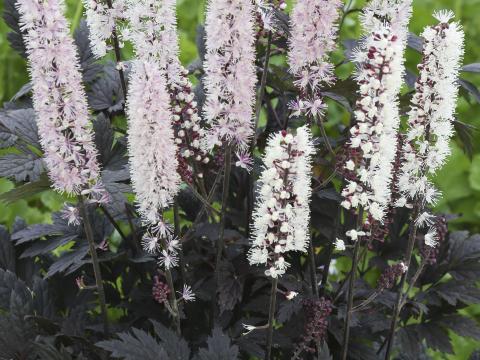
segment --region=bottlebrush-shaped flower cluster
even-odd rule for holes
[[[116,21],[122,19],[123,19],[126,4],[124,0],[111,0],[112,7],[103,1],[99,0],[83,0],[87,24],[89,28],[89,36],[93,53],[98,58],[104,57],[110,49],[108,43],[116,27]]]
[[[136,61],[133,65],[130,80],[127,108],[127,114],[129,119],[128,142],[131,177],[139,209],[143,219],[149,224],[154,225],[161,221],[161,210],[167,207],[171,204],[179,189],[180,177],[177,171],[178,163],[176,159],[176,148],[171,144],[174,144],[174,134],[171,122],[172,114],[170,110],[170,98],[166,90],[166,81],[163,74],[155,63]]]
[[[122,32],[122,37],[126,40],[130,41],[134,48],[136,58],[156,62],[165,71],[169,64],[178,57],[179,48],[177,40],[177,23],[175,13],[175,0],[162,0],[158,1],[150,0],[127,0],[126,16],[128,22]],[[180,82],[179,74],[180,75],[179,69],[175,69],[170,74],[171,81]]]
[[[167,88],[171,98],[172,117],[175,135],[175,140],[178,150],[179,171],[184,181],[192,184],[194,174],[202,178],[201,165],[211,161],[205,151],[201,149],[201,139],[203,135],[203,130],[200,125],[200,118],[192,89],[192,84],[188,77],[188,72],[181,64],[178,57],[179,53],[176,14],[176,0],[155,1],[151,0],[141,0],[137,1],[127,1],[127,25],[122,32],[123,39],[132,42],[137,58],[156,62],[166,76]]]
[[[333,304],[331,300],[323,298],[317,299],[308,299],[303,302],[303,306],[307,320],[305,325],[304,334],[302,337],[302,341],[297,350],[298,352],[305,351],[311,353],[315,353],[316,350],[315,343],[323,341],[327,333],[328,327],[328,319],[333,310]]]
[[[293,9],[291,17],[291,35],[289,42],[288,62],[290,66],[290,71],[295,77],[295,84],[301,93],[297,106],[300,113],[306,113],[314,117],[321,116],[325,106],[319,93],[320,87],[334,83],[334,66],[329,61],[329,53],[335,49],[338,28],[336,24],[340,14],[339,10],[343,2],[339,0],[299,0]]]
[[[206,149],[211,149],[216,145],[220,146],[225,142],[242,147],[246,147],[253,134],[253,111],[255,95],[255,85],[257,81],[255,67],[255,6],[251,0],[210,0],[208,3],[206,19],[206,50],[204,66],[205,73],[204,80],[206,99],[204,106],[204,118],[210,127],[203,144]]]
[[[422,34],[424,42],[422,63],[418,66],[420,74],[415,86],[415,93],[409,115],[407,136],[404,148],[404,159],[399,180],[399,187],[403,196],[396,204],[402,206],[413,200],[417,200],[426,205],[434,204],[438,196],[438,192],[429,179],[444,163],[450,152],[449,142],[453,132],[453,124],[458,92],[457,80],[464,49],[464,34],[459,23],[449,23],[454,15],[448,11],[434,13],[440,24],[426,28]]]
[[[83,88],[78,57],[64,14],[65,6],[63,0],[19,0],[17,4],[20,15],[20,23],[27,49],[30,73],[33,86],[33,98],[41,144],[45,154],[44,160],[54,187],[59,192],[74,195],[83,194],[100,201],[106,201],[105,193],[99,179],[100,172],[89,115],[86,96]]]
[[[411,6],[405,6],[388,22],[364,23],[364,28],[370,31],[355,54],[355,60],[359,65],[355,76],[360,88],[355,113],[357,123],[350,129],[349,158],[345,165],[345,173],[348,183],[342,193],[344,200],[342,204],[346,209],[364,207],[375,220],[382,221],[391,200],[391,186],[393,163],[395,159],[398,131],[400,120],[398,98],[404,72],[403,59],[407,37],[407,20],[411,14]],[[405,1],[407,5],[411,1]]]
[[[264,157],[264,169],[260,177],[259,199],[254,212],[253,236],[248,257],[250,264],[267,265],[266,275],[275,278],[284,274],[289,264],[285,261],[284,254],[290,251],[298,251],[305,252],[308,246],[310,211],[309,206],[311,194],[311,162],[314,151],[310,130],[306,127],[300,127],[295,135],[282,131],[273,135],[269,138]]]

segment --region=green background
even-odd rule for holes
[[[471,160],[464,152],[461,143],[455,139],[452,143],[453,153],[445,167],[439,173],[435,180],[444,196],[437,206],[437,211],[461,215],[449,225],[454,229],[467,229],[473,232],[480,232],[480,147],[474,145],[480,143],[480,134],[477,130],[473,134],[474,152]],[[414,0],[414,12],[410,27],[411,32],[419,34],[426,25],[432,24],[435,20],[430,16],[434,10],[447,8],[453,10],[463,25],[466,35],[466,46],[465,64],[476,62],[480,62],[480,0]],[[0,19],[0,106],[11,98],[28,80],[25,61],[10,48],[6,38],[8,29],[4,22]],[[52,192],[46,192],[30,199],[19,201],[8,207],[0,203],[0,223],[10,225],[16,216],[21,216],[29,223],[50,222],[50,213],[61,208],[63,201],[60,196]],[[187,64],[196,58],[195,38],[197,25],[203,22],[205,0],[178,0],[178,18],[182,61]],[[472,98],[460,98],[458,109],[458,120],[476,126],[480,123],[480,105]],[[461,338],[452,334],[456,355],[450,356],[435,354],[436,359],[466,359],[473,350],[480,348],[480,344],[468,339]],[[347,17],[341,33],[342,40],[359,36],[359,26],[355,13]],[[68,14],[74,28],[78,26],[83,10],[81,2],[77,0],[67,0]],[[420,57],[410,50],[407,55],[409,69],[414,69]],[[464,73],[462,77],[480,87],[480,74]],[[329,123],[334,124],[342,121],[340,111],[329,110]],[[0,194],[14,187],[12,183],[4,179],[0,179]],[[480,317],[480,309],[470,308],[466,310],[473,316]],[[358,8],[364,5],[364,1],[352,0],[352,8]],[[124,55],[127,59],[131,54],[126,50]],[[3,2],[0,2],[0,10],[3,10]],[[288,1],[289,9],[292,1]]]

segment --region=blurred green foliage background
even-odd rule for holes
[[[480,133],[476,130],[472,133],[474,148],[471,160],[463,151],[461,142],[455,139],[452,143],[453,153],[447,164],[435,180],[444,196],[437,206],[437,211],[458,214],[458,218],[451,223],[451,228],[468,230],[472,232],[480,232],[480,147],[474,145],[480,143]],[[431,15],[434,10],[447,8],[453,10],[463,25],[466,33],[466,49],[465,64],[480,62],[480,27],[478,23],[480,16],[480,0],[414,0],[414,12],[410,27],[411,32],[419,34],[425,26],[435,22]],[[6,102],[29,80],[25,61],[9,47],[6,35],[9,30],[1,18],[0,21],[0,107]],[[0,224],[10,225],[16,216],[21,216],[30,224],[50,221],[50,213],[61,208],[63,201],[61,196],[52,192],[46,192],[30,199],[19,201],[8,207],[0,203]],[[203,22],[205,0],[177,0],[181,55],[182,62],[187,64],[195,59],[197,55],[195,40],[197,25]],[[460,98],[458,109],[458,120],[476,127],[480,125],[480,92],[478,100],[472,97]],[[435,359],[468,359],[473,350],[480,348],[480,344],[468,339],[461,338],[453,335],[456,355],[452,356],[441,354],[435,354]],[[341,34],[341,40],[359,37],[360,31],[357,17],[358,13],[353,13],[346,18]],[[68,8],[68,16],[72,24],[72,33],[83,15],[83,8],[80,0],[66,0]],[[409,50],[407,57],[407,66],[413,71],[419,60],[419,55]],[[331,109],[328,115],[329,123],[333,124],[341,121],[342,112]],[[462,77],[480,87],[480,74],[464,73]],[[13,187],[12,182],[0,178],[0,193],[7,191]],[[361,8],[364,4],[365,0],[343,0],[353,8]],[[480,309],[468,308],[468,312],[471,316],[480,317]],[[125,57],[128,58],[132,55],[125,49]],[[289,0],[288,5],[290,10],[293,0]],[[3,11],[3,2],[0,2],[0,11]]]

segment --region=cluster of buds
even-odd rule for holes
[[[368,246],[373,246],[373,241],[383,242],[388,235],[389,234],[390,226],[393,222],[397,209],[395,205],[401,195],[398,188],[398,180],[402,163],[403,157],[402,149],[404,141],[404,135],[399,133],[397,139],[397,145],[396,156],[393,165],[391,187],[391,199],[388,205],[385,218],[382,222],[375,219],[369,214],[364,224],[364,230],[369,232],[371,241]]]
[[[331,301],[322,297],[319,299],[308,299],[304,300],[303,305],[306,321],[304,333],[302,342],[299,347],[303,351],[314,353],[315,351],[315,344],[321,343],[327,334],[328,322],[328,318],[333,310],[333,305]]]
[[[152,293],[153,299],[157,302],[161,304],[167,303],[168,302],[168,298],[171,291],[168,285],[160,279],[158,275],[156,275],[153,280]]]
[[[285,253],[292,251],[300,251],[305,252],[308,246],[310,210],[309,205],[311,194],[311,158],[314,151],[310,130],[305,126],[298,129],[295,136],[284,131],[272,135],[268,141],[264,158],[264,169],[259,180],[261,184],[259,199],[254,213],[253,238],[248,256],[250,264],[263,264],[267,266],[266,275],[275,278],[284,274],[289,265],[284,258]]]
[[[178,170],[180,175],[184,181],[190,184],[194,182],[194,175],[200,178],[203,178],[202,167],[210,162],[210,157],[206,151],[202,149],[201,142],[204,132],[200,125],[201,120],[198,112],[197,103],[194,99],[194,94],[192,90],[192,85],[188,77],[188,72],[185,68],[181,67],[180,83],[171,83],[167,75],[167,87],[171,98],[173,117],[173,124],[175,135],[175,142],[177,146],[179,167]]]
[[[391,289],[395,284],[398,278],[402,276],[408,269],[402,261],[401,263],[395,264],[387,267],[379,278],[377,282],[377,291],[383,291],[387,289]]]

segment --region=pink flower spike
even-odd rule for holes
[[[188,77],[188,70],[183,67],[179,59],[179,52],[176,10],[176,0],[127,0],[127,7],[126,16],[129,20],[128,25],[122,32],[124,40],[130,41],[133,46],[136,56],[140,60],[155,63],[166,78],[166,87],[170,97],[170,105],[172,113],[172,124],[174,131],[175,145],[177,149],[178,169],[183,181],[191,184],[193,180],[193,161],[200,167],[209,161],[208,154],[201,147],[201,140],[204,136],[204,131],[201,127],[201,121],[193,92],[193,86]]]
[[[133,186],[140,214],[145,222],[152,226],[158,225],[161,220],[161,210],[169,206],[178,192],[180,183],[180,177],[177,171],[178,164],[176,156],[176,147],[174,141],[174,134],[171,122],[170,99],[166,90],[166,80],[156,63],[137,61],[133,63],[127,103],[128,129],[128,142],[130,169]]]
[[[309,88],[315,90],[322,85],[332,83],[334,79],[333,74],[333,66],[328,59],[329,53],[335,49],[338,28],[336,23],[340,15],[341,0],[298,0],[293,9],[291,17],[291,36],[289,42],[289,50],[288,59],[291,73],[297,78],[295,85],[305,92]]]
[[[36,114],[40,140],[45,156],[44,160],[54,188],[61,193],[77,195],[99,187],[100,167],[97,161],[97,151],[95,147],[84,88],[83,88],[77,51],[69,30],[69,25],[64,15],[65,5],[63,0],[40,1],[36,0],[18,0],[17,5],[20,16],[20,27],[23,32],[28,55],[29,69],[33,87],[33,103]]]
[[[255,98],[255,86],[257,81],[255,65],[255,7],[252,0],[209,0],[207,8],[206,21],[206,52],[204,65],[205,75],[204,79],[206,98],[204,106],[204,117],[210,128],[203,142],[203,146],[207,151],[226,142],[241,147],[247,146],[253,134],[253,110]]]

